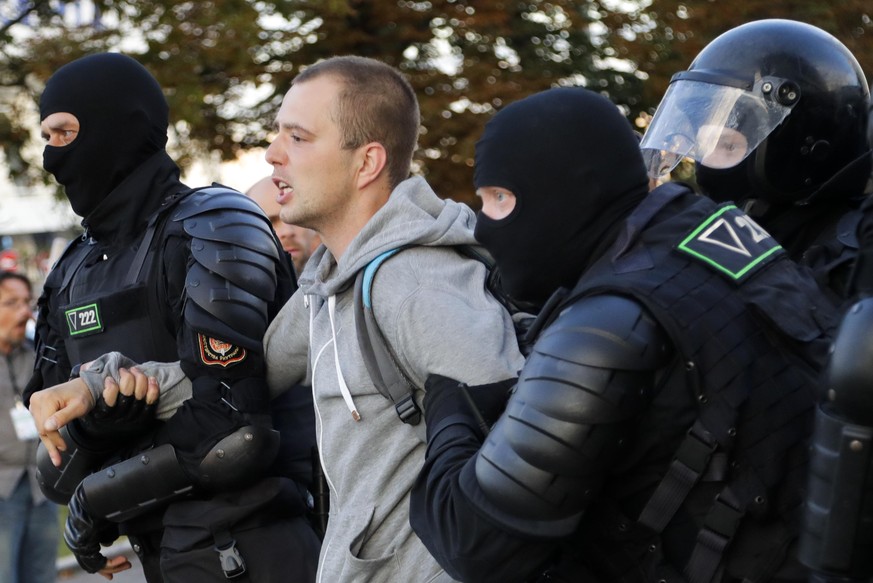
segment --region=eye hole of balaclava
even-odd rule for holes
[[[135,59],[116,53],[106,53],[83,57],[60,68],[48,81],[40,100],[41,121],[54,112],[69,112],[78,118],[81,127],[75,141],[64,147],[44,146],[43,165],[63,186],[73,209],[78,215],[86,217],[137,167],[156,152],[164,149],[167,140],[168,106],[162,91],[154,77]]]
[[[580,88],[557,88],[538,93],[507,106],[490,120],[476,146],[474,181],[476,189],[489,186],[508,189],[516,195],[516,208],[505,218],[496,221],[479,212],[475,236],[495,258],[507,293],[517,300],[541,304],[560,286],[573,286],[587,266],[597,259],[593,255],[616,226],[648,193],[648,181],[637,138],[630,124],[612,102],[596,93]]]

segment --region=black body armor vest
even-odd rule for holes
[[[129,279],[121,281],[107,274],[127,271],[122,267],[132,265],[143,242],[142,238],[134,244],[113,257],[104,257],[99,247],[85,242],[78,244],[71,259],[72,270],[64,279],[66,284],[56,291],[59,308],[63,316],[65,325],[63,329],[65,350],[72,363],[87,362],[111,350],[119,351],[137,362],[152,360],[168,362],[178,359],[175,331],[167,328],[166,323],[160,316],[165,310],[155,292],[155,277],[158,254],[151,251],[142,271]]]
[[[180,199],[175,198],[162,206],[151,218],[148,227],[139,238],[107,257],[101,245],[83,237],[73,242],[64,254],[63,269],[54,269],[46,282],[46,292],[53,296],[52,303],[58,308],[64,347],[71,364],[87,362],[110,351],[118,351],[137,362],[154,361],[170,362],[178,360],[177,331],[170,325],[180,318],[166,318],[167,300],[157,292],[165,282],[159,281],[161,254],[152,243],[166,240],[165,228],[173,228],[168,212]],[[127,274],[122,279],[117,274]]]
[[[721,581],[722,573],[764,581],[779,567],[798,530],[797,518],[802,500],[813,411],[819,396],[818,376],[825,363],[830,338],[836,325],[837,311],[803,269],[798,269],[769,235],[732,205],[718,205],[675,183],[656,188],[632,214],[614,246],[585,273],[564,304],[586,295],[615,294],[630,297],[644,305],[667,331],[677,350],[677,363],[664,373],[658,391],[636,432],[636,438],[604,490],[610,501],[590,508],[574,541],[579,558],[613,581]]]

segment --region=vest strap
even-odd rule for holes
[[[161,213],[156,213],[150,220],[148,224],[146,233],[140,243],[140,246],[133,261],[130,266],[125,283],[127,285],[131,285],[137,282],[143,265],[149,250],[156,231],[156,225],[158,217]]]
[[[695,546],[684,572],[689,583],[710,583],[720,564],[725,551],[737,530],[745,512],[741,509],[741,505],[731,492],[729,488],[725,488],[716,498],[714,503],[706,517],[703,526],[698,533]]]
[[[698,419],[688,431],[666,473],[642,511],[638,521],[657,533],[661,533],[673,517],[706,470],[710,460],[718,444],[714,438],[702,425]]]
[[[219,556],[220,565],[226,579],[235,579],[245,574],[247,570],[245,562],[236,545],[236,541],[231,535],[226,525],[219,525],[211,531],[215,542],[213,549]]]

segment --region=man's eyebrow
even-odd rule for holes
[[[294,130],[306,133],[311,135],[313,133],[306,128],[295,122],[274,122],[274,130],[277,131],[294,131]]]
[[[54,131],[62,130],[66,131],[71,130],[78,130],[75,126],[75,122],[68,120],[60,120],[62,121],[57,121],[48,125],[49,130],[56,130]]]

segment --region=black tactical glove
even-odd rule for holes
[[[81,482],[77,487],[68,505],[69,512],[64,531],[64,541],[75,557],[80,566],[89,573],[96,573],[105,566],[107,559],[100,551],[102,544],[109,544],[118,537],[118,526],[104,519],[92,516],[87,501]]]
[[[93,410],[86,415],[74,421],[76,427],[73,431],[80,432],[88,440],[109,438],[124,439],[141,436],[155,427],[157,423],[155,416],[157,402],[150,404],[146,404],[145,397],[138,399],[132,395],[119,394],[116,401],[115,405],[111,406],[105,401],[102,395],[98,399]]]
[[[425,385],[426,394],[424,399],[425,417],[428,429],[428,437],[431,438],[431,430],[437,431],[443,421],[451,417],[466,419],[482,438],[488,433],[491,425],[497,420],[504,409],[511,390],[517,382],[517,378],[513,377],[498,382],[481,385],[469,386],[454,379],[432,373],[427,379]]]

